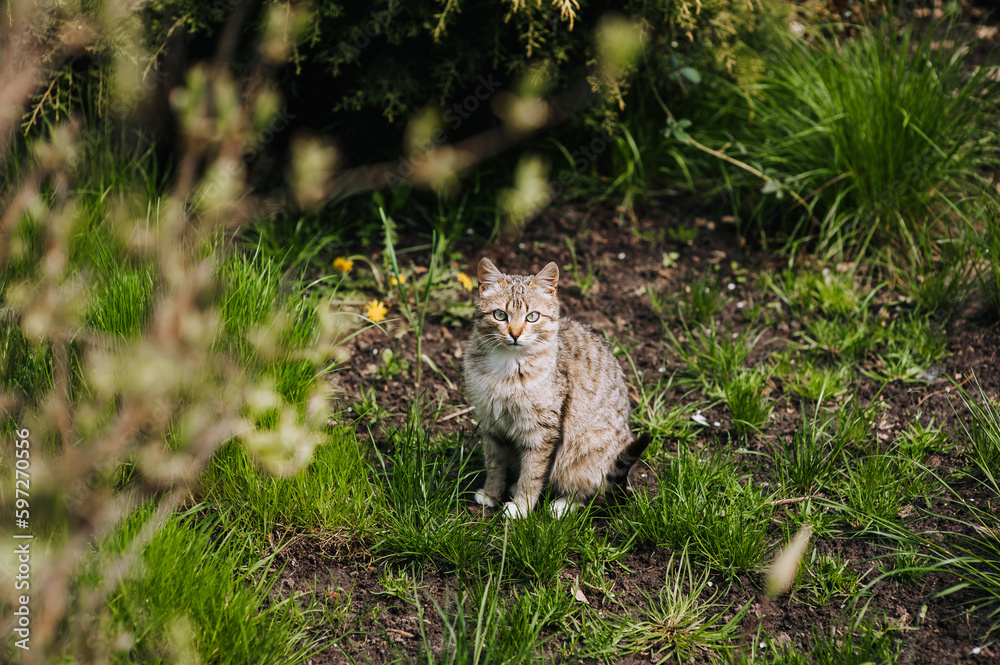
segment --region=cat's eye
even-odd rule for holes
[[[532,323],[538,321],[540,314],[537,312],[530,312],[525,316],[526,321]]]
[[[504,310],[496,309],[493,313],[494,318],[499,321],[503,321],[507,319],[507,314]]]

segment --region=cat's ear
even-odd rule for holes
[[[502,280],[503,275],[488,258],[482,258],[478,266],[478,278],[480,285],[480,291],[481,293]]]
[[[547,292],[554,295],[556,291],[558,281],[559,273],[558,267],[556,263],[550,262],[536,275],[532,279],[539,284]]]

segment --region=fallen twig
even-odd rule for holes
[[[439,419],[439,422],[444,422],[466,414],[474,410],[474,406],[470,406],[463,408],[459,409]]]
[[[789,498],[771,502],[770,505],[775,506],[783,505],[800,502],[815,497],[809,496],[801,496],[799,497]]]

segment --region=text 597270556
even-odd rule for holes
[[[30,595],[30,577],[31,540],[33,536],[30,532],[30,432],[26,428],[15,431],[14,462],[14,496],[14,522],[16,528],[13,535],[15,563],[14,588],[19,592],[14,610],[15,624],[14,631],[17,637],[15,644],[18,648],[28,650],[30,642]]]

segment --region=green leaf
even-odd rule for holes
[[[701,82],[701,76],[699,72],[695,69],[689,66],[684,66],[679,71],[680,75],[685,78],[693,84],[697,84]]]

